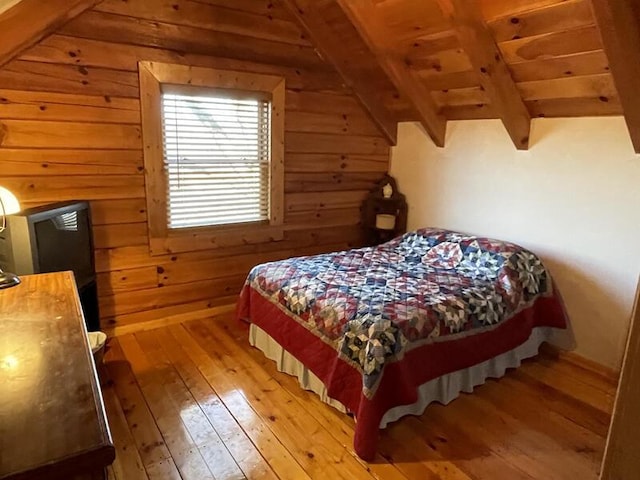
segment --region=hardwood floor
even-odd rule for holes
[[[568,362],[544,356],[528,362],[498,381],[492,380],[445,406],[432,404],[421,417],[407,417],[382,431],[377,462],[366,464],[355,456],[352,446],[354,420],[321,403],[315,395],[300,388],[296,379],[276,371],[274,363],[248,345],[246,332],[228,315],[123,336],[110,341],[102,371],[106,408],[118,455],[108,474],[118,480],[153,479],[328,479],[531,480],[596,479],[603,453],[615,387],[611,381]]]

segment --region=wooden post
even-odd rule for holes
[[[475,0],[437,0],[445,16],[451,23],[455,29],[460,43],[467,54],[476,72],[483,88],[490,100],[493,111],[498,114],[517,149],[528,150],[531,120],[529,112],[513,79],[509,69],[496,42],[483,18],[479,3]]]
[[[640,426],[640,310],[639,302],[640,294],[640,283],[639,283],[636,296],[621,376],[614,408],[613,416],[604,458],[601,476],[601,480],[627,480],[640,478]]]
[[[592,5],[595,17],[599,27],[605,49],[623,109],[625,118],[636,153],[640,153],[640,97],[637,92],[638,77],[640,79],[640,7],[637,0],[593,0]]]

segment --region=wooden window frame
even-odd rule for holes
[[[143,61],[138,64],[140,87],[140,94],[144,151],[145,185],[149,233],[149,246],[151,255],[203,250],[231,246],[279,241],[284,238],[283,220],[284,212],[284,143],[285,79],[277,76],[227,70]],[[272,109],[271,116],[270,197],[269,222],[255,222],[232,225],[207,226],[175,229],[168,228],[168,211],[167,198],[168,180],[164,165],[164,157],[162,121],[162,101],[163,85],[176,87],[185,86],[223,90],[261,92],[270,96]]]

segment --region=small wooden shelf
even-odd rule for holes
[[[362,210],[362,224],[364,228],[364,234],[367,245],[377,245],[390,240],[406,232],[408,207],[405,196],[398,191],[397,185],[395,179],[389,175],[385,175],[376,185],[364,202]],[[384,229],[378,228],[376,220],[378,215],[390,215],[394,217],[394,227],[391,229]],[[385,197],[384,191],[386,186],[390,186],[392,192],[390,196]]]

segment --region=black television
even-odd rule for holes
[[[71,270],[74,274],[87,324],[90,330],[97,330],[99,326],[97,307],[97,292],[94,261],[90,206],[87,201],[72,201],[51,204],[23,210],[19,213],[7,216],[6,229],[0,233],[0,269],[20,275]]]

